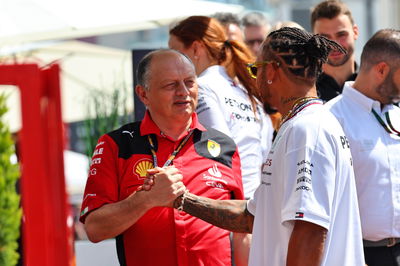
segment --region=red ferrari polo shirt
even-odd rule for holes
[[[127,230],[117,237],[117,245],[118,257],[121,265],[128,265],[153,266],[158,265],[173,266],[218,265],[231,265],[231,251],[228,231],[218,228],[190,215],[171,208],[157,207],[150,210]],[[146,170],[153,167],[153,160],[147,135],[151,135],[156,151],[158,165],[162,166],[171,154],[180,144],[181,140],[175,141],[164,135],[151,119],[147,112],[142,122],[137,122],[126,125],[119,129],[102,136],[99,140],[93,155],[82,206],[82,214],[80,220],[84,222],[87,214],[103,205],[117,202],[126,198],[142,184],[146,174]],[[192,123],[190,127],[193,133],[172,162],[183,174],[183,181],[187,188],[194,194],[215,199],[244,199],[241,179],[240,162],[236,146],[232,139],[220,132],[213,129],[206,130],[197,120],[195,112],[192,117]]]

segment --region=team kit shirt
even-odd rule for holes
[[[365,240],[376,241],[386,238],[400,237],[400,137],[393,134],[389,134],[374,115],[372,110],[389,126],[386,115],[388,111],[390,124],[399,130],[400,120],[400,108],[392,104],[385,105],[382,110],[380,102],[371,99],[352,87],[355,82],[346,82],[342,95],[327,103],[331,111],[342,125],[350,144],[353,160],[359,202],[363,236]]]
[[[132,226],[116,238],[118,257],[121,265],[136,265],[147,266],[162,265],[169,266],[218,265],[222,266],[231,265],[231,249],[228,231],[221,229],[183,212],[170,208],[156,207],[151,209]],[[181,140],[175,141],[164,135],[151,119],[148,112],[142,122],[131,123],[101,137],[94,152],[84,196],[80,220],[84,222],[88,213],[106,204],[118,202],[128,197],[143,183],[146,176],[146,170],[154,167],[148,136],[150,134],[156,152],[158,165],[162,167],[172,152],[179,146]],[[198,122],[196,114],[193,114],[191,128],[192,134],[186,143],[180,150],[173,161],[173,165],[179,169],[183,176],[183,183],[192,193],[214,199],[244,199],[240,173],[240,162],[236,146],[232,139],[220,132],[213,129],[207,130]]]
[[[228,76],[224,67],[215,65],[208,68],[200,74],[198,78],[199,90],[199,97],[197,109],[199,120],[205,127],[216,129],[228,135],[234,140],[238,147],[241,160],[242,180],[244,189],[245,197],[250,198],[260,183],[260,171],[263,160],[267,155],[272,142],[273,131],[274,131],[270,117],[266,115],[260,103],[257,104],[257,111],[254,113],[250,99],[247,92],[241,85],[234,81]]]
[[[327,231],[321,266],[354,266],[365,265],[362,246],[361,228],[356,193],[351,154],[347,140],[338,122],[334,117],[321,103],[308,106],[281,126],[273,143],[268,156],[262,168],[262,177],[261,184],[255,193],[253,198],[248,201],[248,210],[255,216],[250,256],[250,265],[269,266],[286,265],[289,241],[296,220],[309,222],[324,227]]]

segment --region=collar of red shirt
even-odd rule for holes
[[[161,132],[159,128],[154,122],[151,117],[148,111],[146,111],[145,115],[141,123],[140,128],[140,132],[141,136],[152,134],[154,134],[161,137],[162,136]],[[202,126],[198,120],[197,114],[193,111],[192,118],[192,122],[190,126],[190,129],[197,129],[201,131],[205,131],[206,129]],[[186,134],[183,136],[182,137],[186,137]]]

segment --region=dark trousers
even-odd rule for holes
[[[364,252],[366,264],[369,266],[400,266],[400,243],[397,243],[397,244],[391,247],[385,247],[387,246],[379,247],[364,247]]]

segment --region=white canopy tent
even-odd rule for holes
[[[0,64],[25,63],[35,63],[42,67],[57,61],[61,68],[60,76],[61,86],[62,113],[64,122],[71,122],[89,119],[88,106],[93,93],[111,94],[113,90],[120,89],[123,87],[127,88],[128,94],[132,86],[132,67],[130,51],[110,48],[74,40],[72,41],[39,43],[35,46],[27,47],[18,51],[14,51],[12,55],[5,55],[0,53]],[[21,126],[19,91],[15,89],[9,89],[9,86],[0,86],[0,93],[4,91],[10,96],[7,103],[10,109],[5,118],[9,125],[12,132],[19,130]],[[125,104],[129,111],[133,111],[133,100],[129,97]]]
[[[98,0],[0,0],[0,46],[36,41],[77,38],[81,37],[101,35],[120,32],[149,29],[168,24],[175,20],[192,15],[209,15],[219,11],[237,13],[243,10],[242,6],[207,1],[193,0],[116,0],[110,1]]]
[[[0,64],[8,63],[37,63],[41,66],[57,61],[62,68],[61,79],[63,118],[65,122],[79,121],[87,118],[87,109],[85,105],[85,100],[88,96],[88,87],[113,90],[116,81],[124,83],[129,89],[132,84],[132,71],[130,51],[108,48],[76,41],[59,42],[60,40],[83,37],[96,36],[129,31],[150,29],[169,24],[174,21],[192,15],[211,15],[218,11],[238,13],[244,10],[242,6],[207,1],[193,0],[116,0],[110,1],[96,0],[0,0]],[[18,95],[14,89],[9,101],[13,107],[8,116],[12,131],[18,130],[20,126]],[[128,109],[133,109],[133,103],[129,103]]]

